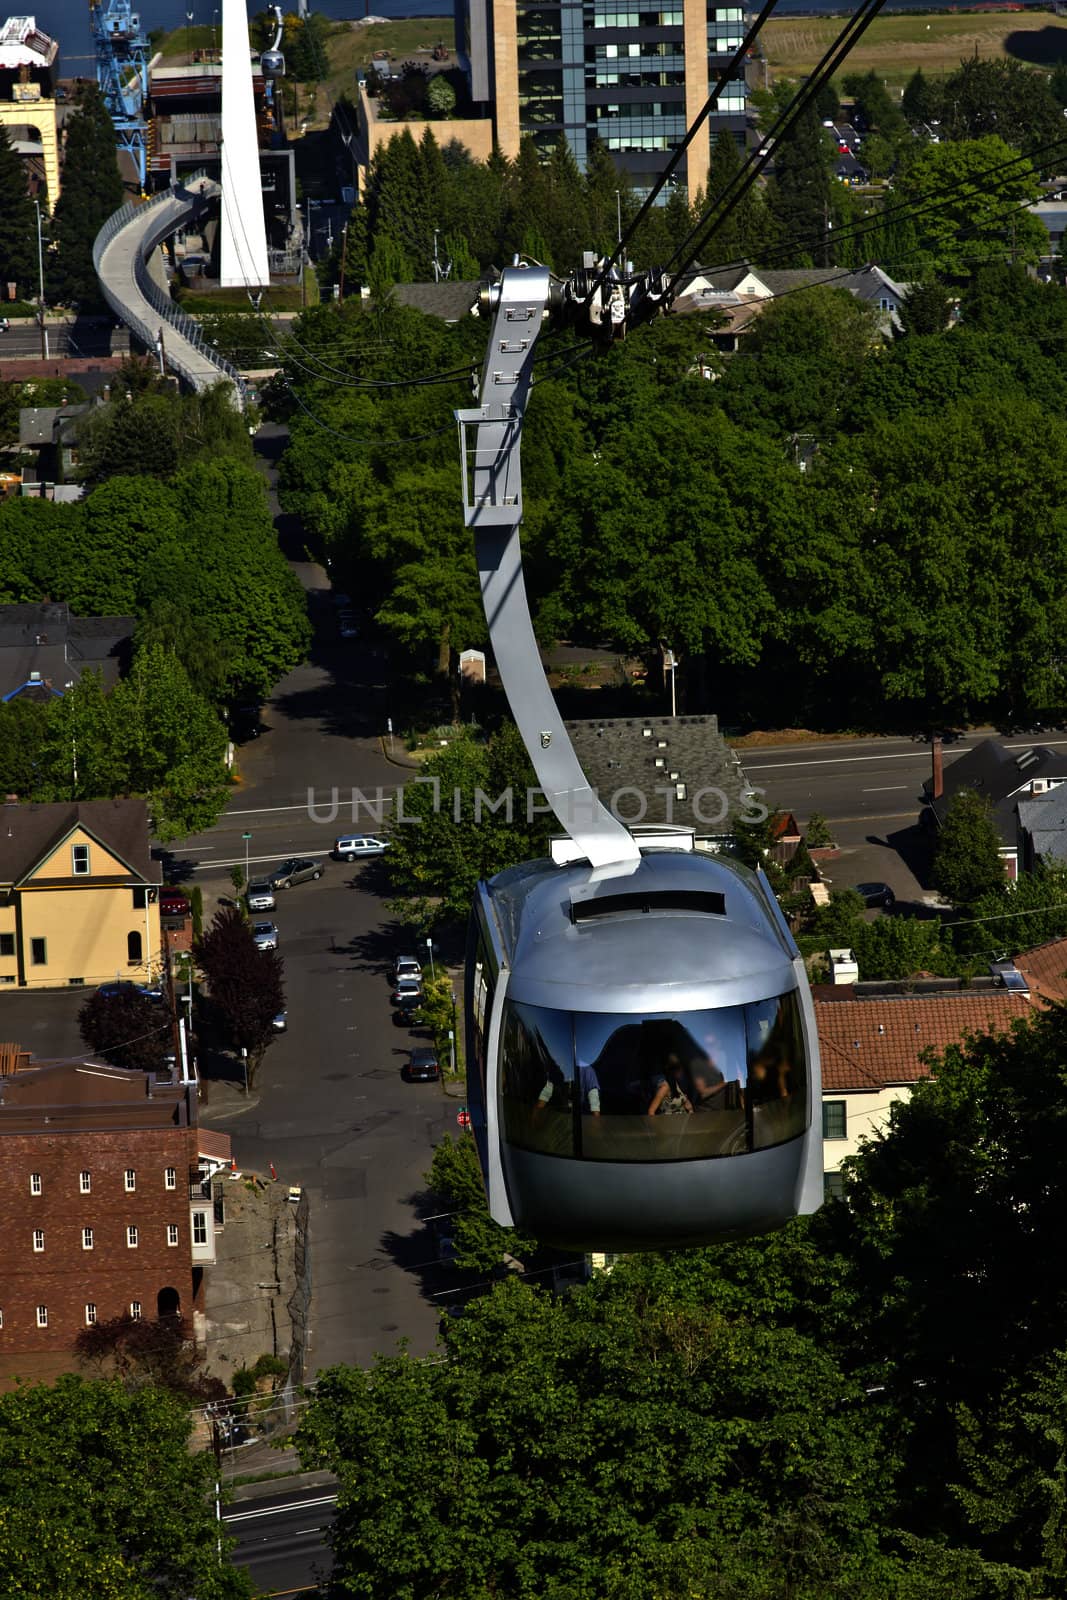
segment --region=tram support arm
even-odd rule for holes
[[[521,432],[531,383],[534,348],[549,311],[553,290],[549,271],[542,267],[516,267],[505,271],[490,293],[493,319],[477,407],[457,411],[462,456],[465,524],[474,531],[479,577],[492,649],[510,707],[546,799],[558,821],[594,867],[634,867],[641,857],[630,831],[602,804],[581,768],[546,679],[532,625],[522,566]]]

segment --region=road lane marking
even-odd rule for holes
[[[311,1509],[320,1505],[335,1504],[338,1497],[336,1493],[323,1495],[312,1499],[303,1499],[275,1506],[257,1508],[249,1511],[239,1512],[227,1512],[222,1519],[228,1522],[240,1522],[260,1517],[277,1515],[302,1510]]]
[[[828,758],[798,762],[781,762],[760,766],[752,766],[742,762],[746,773],[785,769],[791,770],[818,765],[838,765],[908,759],[921,760],[925,766],[930,764],[927,757],[918,752],[911,751],[889,754],[854,757]],[[945,761],[966,753],[962,751],[945,751]]]
[[[902,791],[907,789],[908,785],[896,785],[892,786],[866,787],[861,790],[861,793],[894,792]]]
[[[916,813],[914,809],[903,813],[881,814],[867,814],[848,816],[826,817],[827,823],[861,823],[868,824],[876,822],[907,819],[915,822]]]

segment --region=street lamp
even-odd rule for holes
[[[675,681],[677,661],[673,650],[665,649],[665,670],[670,671],[671,681],[671,718],[676,717],[676,704]]]
[[[252,836],[251,832],[244,832],[242,836],[245,843],[245,889],[247,894],[249,882],[249,849],[250,841]]]
[[[40,203],[34,198],[34,206],[36,214],[36,223],[39,273],[39,314],[42,349],[42,358],[47,360],[49,356],[48,336],[45,319],[45,303],[43,261],[42,226]]]
[[[621,207],[621,190],[615,189],[617,217],[617,242],[620,246],[622,242]]]
[[[433,943],[431,938],[427,938],[426,943],[430,955],[431,973],[432,980],[436,978],[433,953]]]

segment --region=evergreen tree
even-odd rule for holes
[[[565,135],[560,133],[546,168],[552,228],[549,237],[552,256],[558,271],[567,272],[580,266],[583,254],[591,245],[585,188],[582,177]]]
[[[628,176],[618,171],[609,153],[599,140],[592,140],[587,159],[584,186],[590,245],[599,255],[610,254],[617,240],[620,220],[625,228],[634,210]]]
[[[777,264],[782,267],[823,266],[828,264],[830,254],[826,236],[830,210],[830,179],[828,146],[815,107],[808,106],[776,147],[774,177],[769,187],[769,202],[771,214],[781,233],[781,247],[776,253]]]
[[[427,103],[434,116],[446,117],[455,110],[457,97],[455,89],[444,74],[436,74],[431,80],[427,90]]]
[[[913,284],[900,308],[900,316],[904,334],[936,334],[947,329],[950,311],[950,297],[944,286],[934,279]]]
[[[712,150],[706,203],[711,206],[727,192],[736,179],[741,167],[741,158],[736,140],[730,132],[722,130],[717,137]],[[702,252],[703,260],[726,264],[745,258],[744,222],[749,197],[745,198],[716,230]]]
[[[921,68],[917,68],[903,91],[902,109],[908,121],[925,123],[940,117],[941,91],[925,77]]]
[[[52,280],[52,299],[66,305],[77,305],[80,309],[99,305],[101,298],[92,259],[93,242],[104,223],[124,201],[124,187],[117,163],[115,129],[98,86],[90,82],[82,86],[77,106],[67,121],[63,186],[53,212],[53,236],[58,248]]]
[[[21,160],[12,149],[6,127],[0,126],[0,286],[15,282],[22,297],[27,298],[32,291],[34,269],[36,264],[33,243],[35,236],[35,212],[27,191],[25,170]]]

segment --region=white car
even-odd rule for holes
[[[355,616],[349,612],[341,612],[338,618],[338,626],[339,636],[343,639],[353,639],[359,637],[359,627]]]
[[[252,924],[252,934],[257,948],[261,950],[276,950],[278,946],[278,931],[276,925],[268,921]]]
[[[389,842],[377,835],[350,835],[336,838],[333,851],[334,859],[352,861],[358,858],[381,855],[389,848]]]
[[[250,882],[246,894],[246,902],[249,910],[255,912],[269,911],[276,908],[276,900],[273,886],[267,879]]]

